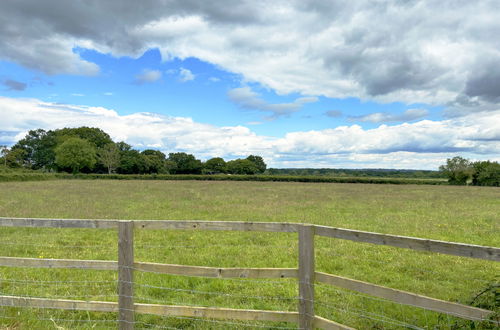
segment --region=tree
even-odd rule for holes
[[[10,151],[8,147],[4,145],[0,146],[2,158],[3,158],[5,168],[7,165],[7,156],[9,152]]]
[[[228,161],[227,164],[227,169],[229,173],[234,174],[255,174],[259,171],[258,169],[253,162],[247,159],[235,159],[237,160]]]
[[[57,137],[77,137],[81,139],[86,140],[91,143],[97,148],[102,148],[107,145],[113,143],[112,139],[110,137],[107,133],[100,129],[95,127],[88,127],[82,126],[84,127],[72,128],[66,128],[55,130],[54,133]]]
[[[225,173],[227,172],[227,168],[226,163],[223,158],[217,157],[207,160],[203,165],[203,171],[209,174]]]
[[[96,151],[94,146],[87,141],[79,138],[74,137],[68,139],[56,148],[55,151],[56,156],[55,159],[56,164],[61,168],[67,168],[71,169],[73,174],[78,172],[85,167],[92,169],[96,162]]]
[[[251,155],[246,158],[246,159],[252,162],[256,167],[258,171],[258,173],[264,173],[265,169],[266,171],[267,166],[262,157],[261,156]]]
[[[472,184],[480,186],[500,186],[500,165],[498,162],[484,161],[480,161],[473,163],[474,172],[472,176]]]
[[[42,129],[35,130],[30,130],[26,136],[15,144],[11,150],[20,149],[25,151],[23,164],[25,164],[33,169],[51,169],[55,167],[55,149],[57,145],[57,140],[54,131],[46,131]]]
[[[472,175],[474,170],[470,161],[459,156],[446,160],[446,165],[441,165],[438,169],[442,172],[448,177],[448,183],[456,185],[465,185]]]
[[[141,174],[145,173],[146,167],[146,162],[144,156],[136,150],[132,149],[128,149],[130,150],[125,150],[120,152],[120,163],[116,171],[121,174]]]
[[[112,143],[106,145],[98,150],[98,158],[101,163],[107,168],[109,174],[115,171],[120,163],[120,152],[116,144]]]
[[[22,149],[11,149],[5,156],[4,164],[12,168],[19,168],[25,165],[26,151]]]
[[[165,164],[166,159],[166,155],[160,151],[156,150],[148,149],[141,152],[144,158],[146,167],[145,172],[148,173],[166,173],[167,171]]]
[[[168,160],[175,163],[176,165],[175,169],[172,170],[174,174],[200,174],[202,169],[202,162],[194,157],[192,154],[183,153],[182,151],[178,153],[169,153]]]

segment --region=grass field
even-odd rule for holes
[[[0,216],[19,217],[59,218],[219,220],[299,222],[500,247],[500,189],[494,188],[413,185],[386,185],[307,183],[196,181],[141,181],[60,180],[39,182],[0,182]],[[499,282],[500,267],[497,263],[324,238],[316,238],[316,258],[317,270],[405,290],[437,298],[465,303],[490,283]],[[136,260],[191,265],[229,267],[297,267],[297,234],[171,231],[140,231],[136,232]],[[279,310],[297,310],[297,288],[294,280],[272,280],[210,279],[137,273],[136,301],[155,303]],[[395,329],[407,327],[448,328],[458,323],[458,319],[410,307],[405,307],[343,290],[317,285],[317,314],[357,328]],[[107,230],[39,229],[0,228],[0,256],[117,260],[116,232]],[[0,294],[116,301],[116,273],[103,271],[51,270],[0,267]],[[0,308],[0,328],[99,328],[114,327],[115,314]],[[138,327],[197,328],[255,328],[269,324],[256,323],[246,326],[189,319],[137,316]],[[293,324],[273,324],[275,328],[297,326]]]

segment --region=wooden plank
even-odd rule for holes
[[[10,296],[0,296],[0,306],[19,307],[42,308],[56,309],[73,310],[93,311],[104,312],[118,312],[118,304],[115,302],[83,301],[77,300],[67,300],[43,298],[22,297]]]
[[[500,261],[500,248],[443,241],[426,239],[369,232],[322,226],[315,226],[317,235],[354,241],[374,244],[391,246],[415,250],[435,252],[445,254],[466,257],[489,260],[496,261]]]
[[[268,222],[252,222],[230,221],[209,221],[187,220],[138,220],[134,221],[136,228],[149,229],[170,229],[193,230],[227,231],[247,231],[270,232],[296,232],[299,224],[290,223]]]
[[[332,330],[354,330],[354,328],[346,326],[328,319],[317,316],[315,316],[314,319],[314,327],[316,328]]]
[[[313,329],[314,315],[314,289],[315,271],[314,236],[314,226],[303,225],[299,227],[299,261],[298,275],[299,285],[299,303],[298,307],[299,313],[299,328],[308,330]]]
[[[143,262],[135,262],[134,265],[135,270],[147,272],[151,272],[174,275],[194,276],[216,278],[297,278],[297,269],[293,268],[225,268],[215,267],[193,266],[178,265],[172,264],[166,264]]]
[[[296,323],[298,320],[298,312],[251,310],[223,308],[208,307],[176,306],[135,303],[135,312],[139,313],[166,316],[194,317],[201,318],[226,319],[248,321],[263,321],[286,322],[292,322]]]
[[[50,259],[28,258],[6,257],[0,257],[0,266],[17,267],[44,268],[63,268],[78,269],[101,270],[118,270],[117,261],[84,260],[66,259]]]
[[[403,291],[343,277],[328,274],[320,272],[316,272],[316,281],[347,289],[358,292],[392,301],[398,303],[422,308],[460,317],[465,319],[474,320],[482,320],[487,318],[493,312],[488,310],[478,308],[464,305],[428,297],[409,292]]]
[[[134,226],[132,221],[120,221],[118,229],[118,291],[119,299],[118,303],[119,307],[119,316],[118,321],[120,330],[126,330],[133,329],[134,320],[133,279],[134,254],[133,241],[133,234]]]
[[[109,229],[113,229],[117,228],[118,224],[118,220],[104,220],[72,219],[53,219],[31,218],[16,218],[0,217],[0,226],[11,227],[27,227],[50,228],[86,228]]]

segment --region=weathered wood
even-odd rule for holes
[[[133,236],[134,225],[132,221],[124,221],[119,222],[118,233],[118,291],[119,299],[118,303],[119,307],[119,329],[124,330],[133,329],[134,315],[133,286],[133,273],[134,259]]]
[[[204,307],[182,306],[175,306],[135,303],[135,311],[138,313],[159,315],[162,316],[171,316],[192,317],[203,318],[226,319],[248,321],[263,321],[286,322],[298,322],[298,312],[254,310],[235,309],[225,308]]]
[[[209,221],[187,220],[135,220],[134,224],[136,228],[151,229],[169,229],[192,230],[228,231],[247,231],[270,232],[296,232],[297,228],[300,224],[291,223],[269,222],[251,222],[229,221]]]
[[[118,220],[104,220],[72,219],[53,219],[31,218],[14,218],[0,217],[0,226],[11,227],[27,227],[50,228],[84,228],[107,229],[113,229],[117,228],[118,224]]]
[[[298,228],[299,240],[299,266],[298,270],[299,290],[299,303],[298,307],[299,311],[299,328],[308,330],[313,329],[314,313],[314,282],[315,278],[314,245],[314,226],[309,226],[305,225]]]
[[[17,267],[46,268],[63,268],[78,269],[101,270],[118,270],[118,263],[114,261],[86,260],[64,259],[51,259],[29,258],[5,257],[0,257],[0,266]]]
[[[333,321],[318,316],[314,316],[314,327],[316,328],[332,330],[354,330],[354,328],[349,327]]]
[[[118,304],[114,302],[87,301],[54,299],[46,298],[16,297],[17,296],[0,296],[0,306],[19,307],[41,308],[73,310],[108,312],[118,312]]]
[[[178,265],[172,264],[164,264],[144,262],[135,262],[134,265],[135,270],[147,272],[151,272],[174,275],[197,276],[201,277],[222,278],[297,278],[298,270],[293,268],[225,268],[215,267],[193,266]]]
[[[471,320],[480,320],[485,319],[493,312],[488,310],[478,308],[464,305],[428,297],[400,290],[394,289],[344,277],[332,275],[320,272],[316,272],[316,281],[362,293],[396,302],[401,304],[414,306],[447,314],[452,315]]]
[[[496,261],[500,261],[500,248],[494,247],[475,245],[434,240],[411,237],[392,235],[346,229],[321,226],[315,226],[317,235],[360,242],[391,246],[415,250],[435,252],[444,254]]]

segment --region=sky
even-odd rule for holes
[[[262,156],[269,167],[436,169],[449,158],[459,155],[472,160],[500,160],[500,1],[431,1],[393,0],[326,1],[320,0],[273,1],[117,0],[1,0],[0,5],[0,144],[11,146],[31,129],[53,129],[85,126],[102,128],[116,141],[125,141],[140,150],[157,149],[165,153],[188,152],[203,160],[220,156],[227,160],[245,157],[251,154]]]

